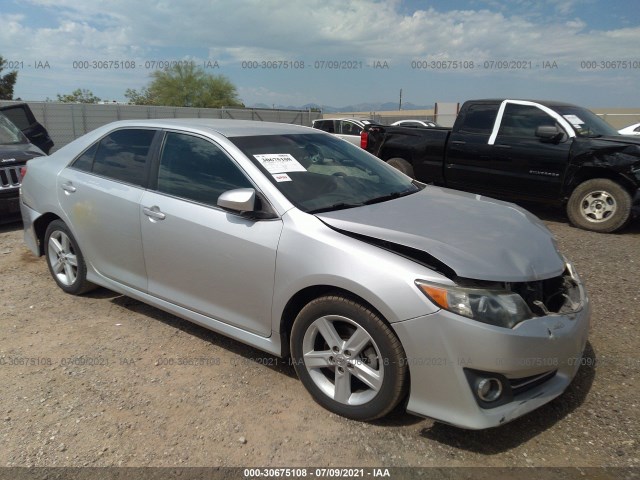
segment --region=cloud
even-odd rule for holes
[[[509,2],[478,0],[469,2],[470,9],[445,10],[431,7],[411,10],[402,1],[355,0],[347,3],[342,0],[239,0],[234,2],[189,0],[179,2],[120,0],[99,1],[93,0],[28,0],[12,8],[18,12],[0,14],[0,43],[5,57],[46,60],[65,69],[64,78],[68,79],[74,59],[126,60],[215,59],[226,68],[240,68],[241,62],[247,60],[333,60],[340,59],[366,61],[372,59],[387,60],[395,67],[408,68],[413,59],[437,59],[482,62],[486,60],[551,60],[566,65],[590,59],[636,58],[640,27],[597,29],[579,17],[578,0],[516,0]],[[138,69],[130,72],[74,72],[106,84],[111,74],[121,75],[118,81],[138,88],[148,81],[148,71]],[[34,11],[39,13],[38,22],[30,21]],[[487,75],[483,72],[464,72],[468,75]],[[274,85],[268,85],[269,92],[275,94]]]

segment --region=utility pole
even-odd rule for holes
[[[400,89],[399,102],[399,106],[398,110],[401,110],[402,108],[402,89]]]

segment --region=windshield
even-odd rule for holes
[[[360,148],[330,134],[313,134],[272,135],[229,138],[244,153],[297,208],[309,213],[316,213],[354,207],[384,201],[417,192],[420,188],[408,178],[382,161],[372,156]]]
[[[619,135],[619,133],[609,124],[591,111],[580,107],[572,106],[558,106],[553,108],[564,117],[572,126],[579,137],[597,137],[605,135]]]
[[[25,136],[23,134],[7,117],[0,113],[0,145],[22,144],[29,143]]]

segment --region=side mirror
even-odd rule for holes
[[[538,126],[535,131],[535,136],[541,139],[541,141],[556,142],[561,141],[564,136],[564,132],[560,128],[556,126]]]
[[[253,188],[241,188],[224,192],[218,197],[217,204],[219,207],[236,212],[253,212],[255,208],[256,193]]]

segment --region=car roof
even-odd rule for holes
[[[303,126],[271,122],[243,120],[223,119],[191,118],[181,118],[178,119],[123,120],[112,123],[108,125],[113,128],[121,128],[132,127],[194,129],[209,130],[220,134],[226,137],[257,136],[262,135],[303,134],[322,134],[318,130]]]

